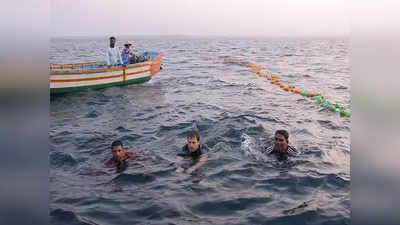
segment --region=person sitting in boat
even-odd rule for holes
[[[136,62],[136,57],[131,48],[130,47],[132,44],[128,42],[127,41],[124,45],[125,48],[123,49],[121,54],[123,63],[126,65],[128,64],[132,64]]]
[[[209,151],[207,146],[203,144],[200,144],[200,134],[196,131],[189,131],[187,135],[187,144],[183,146],[182,150],[177,154],[176,165],[177,167],[176,172],[184,172],[183,164],[185,159],[191,160],[193,164],[194,163],[191,167],[187,168],[186,173],[190,174],[192,173],[199,168],[204,164],[205,164],[208,158],[208,151]]]
[[[127,152],[123,147],[123,145],[121,141],[117,140],[112,142],[111,146],[112,154],[112,158],[111,158],[104,163],[105,166],[116,166],[118,171],[120,172],[124,170],[127,166],[126,160],[135,158],[139,157],[143,157],[144,156],[131,152]]]
[[[110,37],[110,45],[107,49],[106,54],[106,60],[108,68],[109,68],[112,66],[122,65],[123,63],[119,48],[115,45],[116,41],[116,38],[114,37]]]
[[[274,154],[279,157],[283,157],[285,158],[288,156],[294,156],[298,154],[298,152],[294,147],[290,146],[289,145],[289,139],[288,141],[289,136],[288,132],[285,130],[277,130],[275,133],[274,141],[273,145],[267,148],[264,148],[263,153],[266,154]]]
[[[146,56],[142,54],[143,55],[138,55],[140,56],[136,57],[136,61],[137,63],[142,62],[151,61],[151,57],[150,56]]]

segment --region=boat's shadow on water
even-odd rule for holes
[[[167,92],[163,89],[166,88],[158,81],[149,80],[151,81],[141,84],[134,84],[122,86],[108,87],[104,88],[90,89],[90,88],[83,90],[67,93],[55,93],[50,95],[50,102],[59,101],[66,98],[71,99],[72,98],[78,100],[102,97],[105,98],[121,98],[132,97],[140,99],[141,98],[158,98],[163,96]]]

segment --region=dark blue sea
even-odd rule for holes
[[[50,108],[49,154],[50,166],[50,199],[49,205],[51,224],[102,224],[225,224],[233,225],[246,224],[291,225],[312,224],[341,225],[350,223],[350,118],[343,117],[326,109],[314,99],[284,91],[245,67],[204,57],[235,57],[265,66],[286,84],[294,84],[298,89],[320,92],[329,100],[351,111],[349,63],[349,41],[345,38],[243,38],[174,36],[156,37],[158,36],[117,37],[117,45],[122,46],[124,41],[129,40],[137,52],[156,51],[163,53],[162,70],[149,82],[142,84],[79,92],[51,97]],[[50,40],[49,63],[61,63],[103,61],[108,42],[107,37],[88,37],[84,38],[54,38]],[[195,128],[201,133],[201,142],[210,148],[208,163],[191,175],[176,173],[174,164],[177,153],[186,142],[186,132]],[[278,129],[287,129],[290,135],[289,143],[301,152],[298,156],[283,160],[261,154],[259,149],[272,145],[274,133]],[[131,160],[127,169],[120,174],[113,168],[106,168],[102,165],[111,156],[110,143],[118,139],[122,141],[127,150],[145,155],[146,159]]]

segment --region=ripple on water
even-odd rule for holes
[[[138,173],[132,173],[128,174],[126,173],[122,173],[118,175],[112,180],[112,183],[123,184],[123,185],[134,184],[143,184],[152,182],[156,180],[156,177],[152,175],[148,174]]]
[[[78,165],[78,161],[70,154],[64,152],[60,152],[55,150],[55,151],[50,152],[50,163],[52,166],[59,167],[67,166],[68,167],[74,167]]]
[[[248,211],[260,204],[265,204],[271,201],[271,198],[265,197],[248,197],[238,198],[233,197],[233,198],[226,200],[218,200],[206,201],[196,204],[190,208],[194,213],[202,215],[222,216],[233,215],[240,211],[244,210]]]

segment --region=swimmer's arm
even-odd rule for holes
[[[177,166],[176,172],[183,172],[184,170],[182,167],[184,158],[180,156],[177,156],[176,161],[176,168]]]
[[[275,146],[276,145],[271,145],[273,146],[270,146],[266,148],[265,149],[263,153],[267,155],[268,155],[274,152]]]
[[[299,151],[295,148],[291,146],[289,146],[288,149],[288,154],[292,156],[296,156],[299,155]]]
[[[108,160],[104,163],[105,166],[109,166],[114,164],[115,163],[115,159],[113,158],[112,158]]]
[[[188,172],[189,174],[193,172],[203,165],[207,162],[208,158],[207,154],[203,154],[202,156],[201,154],[199,161],[194,165],[187,170],[187,174]]]
[[[127,152],[127,156],[126,159],[130,158],[133,159],[138,158],[147,159],[147,157],[141,154],[140,154],[133,152]]]
[[[140,157],[144,157],[145,156],[140,154],[134,153],[133,152],[131,157],[134,158]]]

